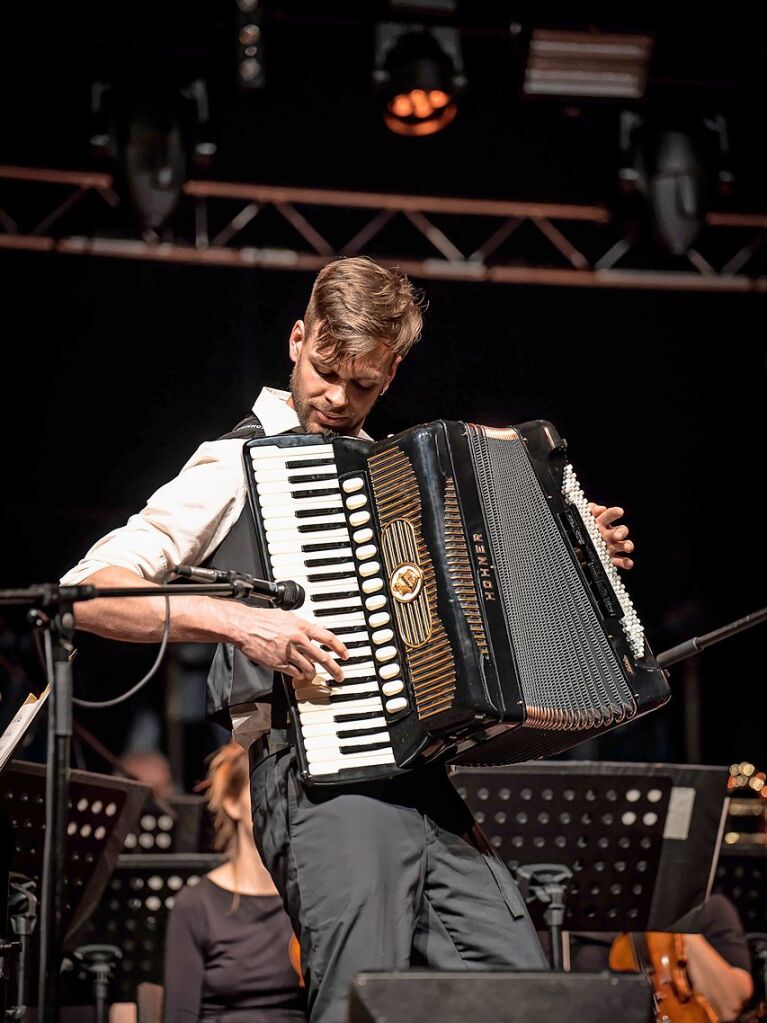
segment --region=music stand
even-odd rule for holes
[[[531,762],[502,768],[463,768],[453,771],[452,781],[469,806],[492,845],[514,873],[519,866],[535,863],[563,864],[573,872],[567,899],[564,927],[566,931],[599,932],[663,930],[695,931],[697,910],[709,893],[725,818],[727,768],[676,765],[570,761]],[[529,907],[534,924],[542,930],[543,907],[533,902]]]
[[[10,875],[10,863],[12,844],[12,831],[0,814],[0,1012],[5,1013],[6,1007],[6,994],[7,980],[11,973],[9,963],[13,957],[18,956],[21,951],[19,944],[14,941],[11,932],[11,924],[8,914],[8,903]]]
[[[73,948],[77,943],[83,926],[99,901],[117,860],[128,832],[135,824],[149,791],[148,787],[141,783],[79,770],[72,770],[67,832],[65,895],[62,917],[62,930],[65,935],[65,948]],[[11,760],[0,776],[0,812],[9,826],[13,844],[11,868],[36,881],[40,893],[45,825],[45,801],[46,769],[44,765]]]
[[[15,750],[28,730],[32,727],[41,711],[45,705],[50,692],[50,686],[46,686],[42,693],[38,696],[31,692],[20,706],[0,737],[0,772],[10,760]]]
[[[98,907],[86,925],[84,939],[91,943],[107,943],[121,947],[124,956],[115,966],[110,995],[114,1001],[135,1002],[138,985],[143,982],[162,984],[165,937],[168,915],[178,892],[186,886],[195,884],[208,872],[222,863],[222,854],[176,854],[163,853],[151,855],[132,854],[120,856]]]
[[[122,855],[185,854],[214,851],[214,832],[213,819],[207,808],[207,799],[203,796],[175,794],[160,802],[150,795],[136,825],[126,837]]]
[[[720,852],[714,883],[714,892],[723,894],[733,902],[737,909],[745,930],[750,933],[767,933],[767,847],[736,845],[731,846],[723,845]]]
[[[763,1014],[767,1008],[767,846],[736,844],[722,846],[716,870],[713,891],[726,897],[735,905],[746,933],[756,991],[755,1000],[761,1007]]]

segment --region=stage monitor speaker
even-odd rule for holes
[[[652,990],[641,975],[618,975],[607,973],[518,972],[487,970],[465,972],[412,970],[405,972],[364,972],[355,977],[351,987],[348,1023],[422,1023],[426,1020],[437,1020],[441,1023],[463,1023],[479,1019],[486,1023],[582,1023],[586,1020],[619,1020],[623,1023],[648,1023],[652,1018]]]

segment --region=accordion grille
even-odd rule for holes
[[[471,428],[469,434],[477,481],[485,513],[492,553],[526,708],[526,726],[549,730],[585,730],[618,724],[636,714],[636,706],[615,655],[590,600],[546,500],[521,439],[512,442],[484,434],[481,428]]]

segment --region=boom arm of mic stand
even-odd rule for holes
[[[700,652],[707,647],[719,642],[756,625],[767,621],[767,608],[764,608],[700,637],[694,637],[657,655],[656,659],[660,667],[665,668]]]
[[[231,582],[178,585],[160,585],[148,587],[111,587],[99,588],[89,584],[76,586],[62,586],[47,584],[22,589],[0,590],[0,605],[15,605],[42,608],[56,608],[63,604],[74,604],[95,599],[106,598],[206,595],[239,599],[250,595],[252,588],[245,580],[236,580]]]

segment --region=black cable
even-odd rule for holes
[[[156,659],[146,675],[129,690],[118,697],[104,701],[90,701],[72,697],[73,704],[86,709],[104,709],[115,706],[129,699],[141,690],[154,676],[157,672],[164,656],[168,643],[171,613],[169,597],[166,593],[164,597],[165,605],[165,618],[161,643]],[[172,573],[167,573],[163,578],[164,586]]]
[[[169,637],[171,613],[169,597],[166,593],[164,597],[165,603],[165,617],[160,648],[155,661],[145,676],[129,690],[116,698],[104,701],[90,701],[72,696],[73,704],[88,709],[105,709],[119,704],[129,699],[142,689],[154,676],[159,668],[167,648]],[[47,679],[53,679],[53,671],[52,650],[47,657],[41,648],[41,637],[39,632],[34,632],[34,637],[38,654],[44,666]],[[173,573],[168,571],[163,577],[162,584],[165,585]]]

